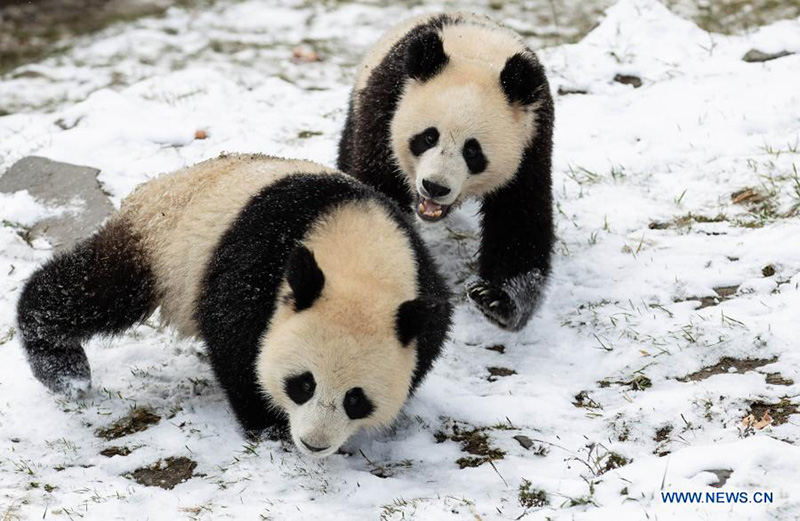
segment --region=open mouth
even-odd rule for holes
[[[439,204],[428,198],[419,195],[417,196],[416,209],[417,213],[423,220],[431,222],[438,221],[446,217],[450,210],[452,205]]]

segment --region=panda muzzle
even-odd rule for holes
[[[444,218],[449,212],[451,205],[440,204],[428,198],[422,196],[418,196],[416,207],[418,215],[424,220],[432,222],[438,221]]]

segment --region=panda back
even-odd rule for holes
[[[143,239],[143,246],[152,265],[161,307],[162,320],[176,327],[182,335],[195,336],[198,332],[195,311],[202,282],[215,249],[236,218],[254,197],[265,188],[290,175],[299,172],[331,174],[334,170],[307,161],[289,160],[254,154],[221,156],[161,177],[142,185],[122,203],[121,215]]]

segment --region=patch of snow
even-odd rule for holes
[[[51,253],[30,248],[11,226],[0,230],[0,511],[23,518],[81,515],[89,519],[275,518],[494,519],[791,519],[800,517],[800,430],[794,414],[762,430],[746,433],[740,424],[755,401],[773,405],[771,415],[779,418],[782,399],[799,404],[800,265],[798,169],[800,54],[758,64],[740,60],[753,46],[767,52],[800,50],[800,20],[781,21],[740,37],[708,34],[652,0],[621,0],[582,42],[542,50],[554,94],[561,87],[585,87],[589,93],[557,96],[554,177],[558,235],[552,280],[542,309],[517,335],[495,329],[466,300],[457,306],[454,331],[443,358],[390,432],[360,434],[349,443],[352,454],[311,462],[276,441],[250,446],[240,433],[197,343],[180,339],[153,320],[113,340],[94,339],[88,345],[95,391],[83,403],[50,395],[31,376],[13,329],[16,298],[26,278]],[[143,181],[224,152],[261,152],[333,164],[357,57],[395,21],[429,8],[337,3],[333,8],[285,1],[275,8],[253,0],[220,4],[194,16],[180,10],[87,39],[58,61],[47,59],[36,69],[57,81],[28,78],[0,80],[0,97],[11,96],[30,111],[0,118],[0,167],[29,154],[101,168],[100,181],[117,203]],[[477,249],[477,205],[467,203],[441,226],[419,226],[459,292]],[[124,475],[164,458],[182,456],[196,460],[198,476],[169,491],[137,485]],[[455,461],[470,455],[454,440],[437,443],[436,432],[450,433],[454,421],[468,429],[483,428],[491,447],[506,452],[502,459],[463,470]],[[767,491],[775,493],[773,505],[667,504],[660,499],[663,491]],[[94,432],[126,414],[133,405],[151,407],[163,420],[148,429],[109,443]],[[778,360],[764,367],[682,382],[682,378],[725,358]],[[31,222],[45,216],[20,194],[0,199],[3,220]],[[292,63],[290,51],[302,41],[332,43],[319,63]],[[518,502],[523,479],[547,493],[548,506],[529,509]],[[733,285],[740,289],[715,305],[699,308],[701,299]],[[98,452],[112,445],[129,447],[131,455],[106,458]],[[513,437],[529,436],[547,455],[525,450]],[[614,81],[618,73],[641,77],[640,89]],[[719,468],[733,472],[721,489],[710,487]],[[614,453],[631,462],[601,474]],[[490,366],[511,369],[516,373],[488,381]],[[734,203],[733,193],[753,187],[758,196]],[[766,373],[779,373],[790,385],[767,384]],[[123,74],[132,85],[115,85],[112,73]],[[761,272],[767,264],[776,267],[771,278]],[[211,40],[226,53],[208,51]],[[486,348],[503,344],[504,353]]]

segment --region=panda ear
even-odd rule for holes
[[[508,58],[500,75],[500,82],[503,90],[509,103],[518,103],[524,105],[532,104],[536,99],[536,91],[541,82],[541,78],[542,74],[541,67],[533,58],[522,53],[518,53]]]
[[[400,305],[396,314],[395,325],[397,337],[404,347],[409,345],[411,341],[417,338],[423,333],[435,325],[435,321],[440,320],[443,315],[449,315],[449,304],[445,301],[438,301],[430,299],[419,298],[407,301]]]
[[[405,62],[407,72],[410,77],[421,82],[424,82],[432,78],[442,70],[448,62],[450,58],[444,53],[443,43],[439,34],[434,31],[428,31],[412,39],[407,48]]]
[[[317,263],[313,253],[303,245],[298,245],[290,255],[287,271],[287,280],[292,292],[295,310],[299,312],[311,307],[320,295],[324,286],[325,278]]]

